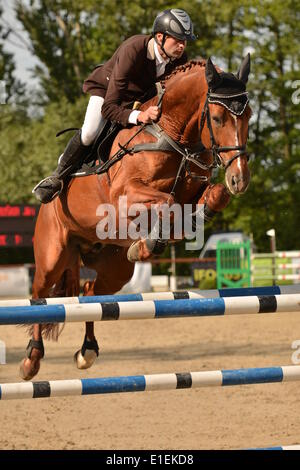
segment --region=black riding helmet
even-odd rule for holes
[[[193,24],[190,19],[189,15],[183,10],[179,9],[168,9],[158,14],[155,19],[152,30],[152,33],[155,39],[155,41],[159,44],[163,51],[169,59],[174,60],[173,58],[168,55],[164,48],[167,35],[183,41],[188,40],[195,40],[196,38],[193,32]],[[163,39],[160,45],[155,37],[156,33],[163,33]]]
[[[155,20],[153,25],[152,34],[161,33],[168,35],[180,40],[195,40],[196,38],[193,32],[193,25],[188,14],[184,10],[178,9],[168,9],[158,14]]]

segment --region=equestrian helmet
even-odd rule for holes
[[[161,33],[165,34],[180,40],[195,40],[196,38],[193,32],[193,24],[188,14],[184,10],[178,9],[168,9],[158,14],[155,20],[153,25],[152,34]]]

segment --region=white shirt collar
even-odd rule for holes
[[[160,65],[162,64],[166,65],[170,60],[168,57],[165,61],[161,55],[158,50],[158,47],[156,41],[154,41],[154,52],[156,61],[156,65]]]

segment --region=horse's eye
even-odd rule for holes
[[[213,116],[212,118],[214,122],[218,125],[221,125],[222,124],[222,120],[221,118],[217,116]]]

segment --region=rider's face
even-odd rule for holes
[[[180,40],[170,36],[166,36],[164,47],[165,50],[168,55],[169,56],[175,59],[177,59],[181,57],[186,47],[187,41],[185,40]],[[159,44],[162,44],[163,36],[162,32],[157,34],[157,39]],[[167,58],[159,46],[159,51],[163,58]]]

